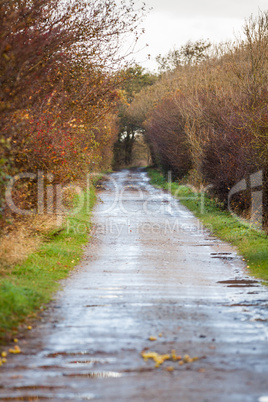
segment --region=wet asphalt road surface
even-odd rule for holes
[[[84,260],[63,284],[63,288],[42,316],[42,320],[19,342],[23,353],[11,357],[0,373],[0,400],[11,401],[82,401],[86,400],[115,401],[210,401],[268,402],[268,293],[261,283],[248,275],[243,261],[230,246],[218,240],[205,230],[193,215],[168,194],[151,186],[145,172],[141,170],[124,170],[112,174],[99,195],[100,200],[95,208],[92,238],[85,252]],[[152,359],[145,361],[141,356],[142,350],[166,354],[174,350],[181,355],[198,356],[199,360],[179,366],[178,361],[166,361],[157,369]],[[149,341],[150,336],[156,337],[156,341]],[[173,367],[173,371],[166,371],[167,367]]]

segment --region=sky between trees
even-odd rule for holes
[[[178,48],[189,40],[210,39],[211,42],[216,43],[228,40],[234,40],[235,34],[240,32],[245,19],[249,18],[251,14],[257,15],[259,9],[263,11],[267,8],[267,0],[228,0],[223,1],[207,0],[145,0],[147,6],[153,8],[144,20],[143,25],[145,29],[145,33],[140,40],[136,48],[137,52],[135,58],[140,65],[151,70],[156,69],[155,57],[159,54],[165,55],[171,49]],[[152,55],[148,61],[148,54]]]

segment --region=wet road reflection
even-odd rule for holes
[[[169,194],[152,187],[146,174],[141,170],[124,170],[112,174],[100,194],[100,201],[95,209],[92,236],[83,261],[75,272],[64,282],[64,286],[35,329],[20,342],[23,354],[11,357],[1,372],[0,387],[0,400],[53,400],[148,401],[266,401],[268,392],[268,292],[261,282],[249,276],[242,260],[230,246],[217,239],[206,230],[191,213]],[[194,362],[179,365],[177,360],[168,359],[156,369],[153,360],[141,358],[141,351],[152,351],[164,357],[173,351],[182,356],[198,356]]]

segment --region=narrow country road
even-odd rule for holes
[[[94,227],[92,239],[86,250],[84,260],[64,283],[63,288],[43,316],[42,321],[20,343],[23,353],[10,358],[0,375],[0,399],[6,401],[82,401],[86,400],[111,401],[131,401],[182,402],[211,401],[268,402],[268,290],[247,274],[244,263],[231,247],[213,237],[208,231],[204,230],[196,218],[168,194],[151,186],[145,172],[138,169],[121,171],[112,174],[100,194],[100,200],[94,210]],[[180,365],[177,361],[167,360],[157,369],[152,359],[144,360],[140,353],[150,351],[169,355],[173,349],[179,355],[198,356],[198,360]],[[149,340],[150,336],[158,339]]]

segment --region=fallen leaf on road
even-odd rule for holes
[[[174,367],[170,366],[169,366],[164,369],[169,372],[170,372],[174,371]]]
[[[173,349],[171,352],[171,354],[173,361],[181,360],[181,356],[176,354],[176,350]]]
[[[141,355],[144,359],[146,361],[151,358],[152,359],[153,359],[156,364],[155,365],[156,368],[161,367],[159,366],[165,362],[163,361],[170,359],[170,354],[161,355],[155,352],[146,352],[148,353],[142,352]]]
[[[9,349],[9,352],[13,354],[17,354],[21,353],[21,350],[19,346],[17,345],[15,345],[14,349],[10,348],[12,349]]]
[[[192,363],[195,361],[199,360],[199,357],[191,357],[187,354],[182,358],[181,356],[177,355],[176,350],[172,349],[171,354],[160,354],[156,352],[148,351],[148,347],[141,352],[141,355],[147,363],[148,359],[152,359],[155,363],[155,368],[157,368],[161,366],[166,360],[170,360],[177,361],[180,366],[184,365],[186,363]],[[173,366],[168,366],[171,367]]]

